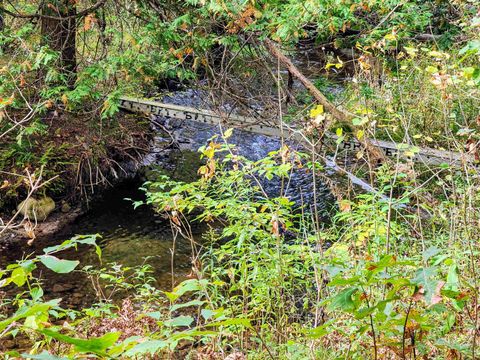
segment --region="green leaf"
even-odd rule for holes
[[[355,318],[358,319],[362,319],[372,314],[377,308],[376,306],[372,307],[365,307],[360,309],[355,312]]]
[[[202,317],[206,320],[209,320],[210,318],[218,313],[218,310],[204,309],[202,309],[201,312]]]
[[[57,273],[69,273],[75,269],[78,265],[79,261],[64,260],[56,258],[55,256],[49,255],[41,255],[43,256],[39,256],[39,260],[48,268]]]
[[[229,319],[221,321],[219,321],[211,323],[205,325],[205,327],[225,326],[237,325],[249,328],[253,327],[251,326],[250,320],[242,318],[236,318],[232,319]]]
[[[165,321],[164,324],[165,326],[174,327],[179,327],[190,326],[194,320],[193,317],[189,316],[181,316]]]
[[[188,292],[198,291],[202,289],[206,286],[208,282],[205,280],[190,279],[182,282],[171,292],[164,292],[167,297],[168,297],[170,301],[174,301],[183,295]]]
[[[333,297],[328,307],[330,310],[339,309],[343,310],[344,311],[350,311],[354,309],[355,307],[352,297],[358,290],[358,288],[356,287],[350,287],[340,292],[340,293]]]
[[[145,315],[148,316],[156,320],[160,320],[161,316],[162,318],[162,313],[158,311],[154,311],[156,312],[150,312]]]
[[[464,344],[457,342],[451,341],[444,339],[438,339],[435,344],[437,346],[441,348],[453,349],[465,354],[469,353],[470,347],[468,344]]]
[[[62,357],[58,357],[47,352],[48,351],[44,351],[40,354],[36,355],[26,354],[27,353],[22,354],[22,358],[28,359],[41,360],[68,360],[68,358]]]
[[[76,236],[69,240],[64,241],[62,244],[50,247],[48,247],[43,250],[45,254],[49,255],[53,253],[68,249],[73,247],[76,248],[78,244],[82,244],[95,246],[97,255],[100,259],[101,255],[101,248],[96,244],[96,240],[102,237],[98,234],[91,235],[80,235]]]
[[[12,323],[27,317],[38,314],[43,314],[48,312],[48,310],[55,306],[57,306],[60,300],[52,300],[45,303],[36,304],[31,306],[24,306],[19,309],[13,316],[7,319],[0,322],[0,331],[2,331],[8,326]]]
[[[41,333],[49,337],[53,338],[62,342],[74,345],[76,350],[80,352],[93,353],[98,355],[105,356],[106,354],[106,349],[112,346],[117,341],[121,334],[120,332],[107,333],[107,334],[101,337],[89,339],[80,339],[71,337],[57,332],[52,330],[46,329],[41,330],[37,330]]]
[[[120,343],[113,346],[108,349],[108,353],[111,358],[118,358],[118,356],[122,354],[136,345],[142,340],[142,336],[131,336]]]
[[[450,266],[447,276],[446,288],[450,289],[451,290],[458,290],[459,284],[458,269],[456,264],[455,263]]]
[[[27,260],[19,262],[19,266],[23,268],[27,274],[32,272],[36,267],[35,262],[32,260]]]
[[[25,271],[22,267],[19,267],[12,271],[11,277],[10,277],[12,282],[14,283],[19,287],[23,286],[26,282],[27,278],[27,275]]]
[[[459,52],[460,55],[469,54],[480,54],[480,40],[472,40],[468,42],[467,45],[462,48]]]
[[[355,126],[362,126],[369,122],[367,117],[362,117],[364,118],[353,118],[352,120],[352,124]]]
[[[173,305],[170,309],[172,312],[177,310],[183,308],[194,306],[200,306],[204,304],[205,302],[206,301],[197,300],[193,300],[186,303],[181,304],[177,304]]]
[[[148,340],[138,344],[123,354],[123,355],[127,357],[131,357],[140,355],[147,354],[153,355],[159,351],[168,347],[168,342],[160,340]]]
[[[356,284],[360,281],[360,276],[354,276],[350,278],[335,277],[333,280],[329,282],[327,286],[342,286]]]
[[[334,329],[330,327],[334,321],[330,320],[324,324],[313,329],[310,329],[306,330],[306,334],[308,338],[313,339],[318,339],[330,333]]]
[[[32,291],[31,289],[30,294],[32,298],[32,300],[37,301],[38,301],[42,298],[44,294],[43,289],[39,287],[34,287],[36,288],[32,288]]]
[[[423,252],[422,256],[424,260],[425,262],[434,256],[438,255],[442,250],[439,249],[433,246],[431,247],[430,247]]]

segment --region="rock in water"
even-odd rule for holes
[[[28,198],[18,205],[17,210],[25,217],[31,220],[45,221],[49,215],[55,208],[55,203],[53,199],[49,197],[44,197],[38,200],[34,198]]]

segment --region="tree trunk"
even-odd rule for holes
[[[0,0],[0,32],[2,32],[3,31],[5,26],[3,10],[4,4],[4,0]]]
[[[76,55],[76,5],[74,1],[68,0],[46,0],[41,10],[43,15],[53,17],[51,18],[42,18],[41,28],[42,40],[44,44],[49,46],[53,50],[59,52],[60,56],[58,64],[59,69],[66,77],[66,81],[69,87],[73,88],[76,81],[76,72],[77,68]]]

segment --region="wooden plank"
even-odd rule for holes
[[[433,166],[445,163],[456,166],[461,166],[466,163],[474,163],[475,161],[474,157],[469,154],[463,154],[458,152],[444,151],[428,148],[419,148],[413,145],[401,144],[374,139],[370,139],[370,143],[382,150],[383,153],[386,157],[394,159],[398,157],[403,158],[409,157],[406,153],[415,148],[419,150],[414,153],[412,160],[415,162]],[[362,146],[359,142],[354,139],[342,142],[339,146],[339,150],[348,152],[354,154],[361,150]],[[333,140],[337,138],[332,135]]]
[[[268,136],[277,137],[281,137],[281,132],[278,128],[260,124],[257,119],[240,116],[232,114],[221,114],[208,110],[163,103],[141,99],[122,97],[120,100],[120,108],[131,111],[136,112],[174,118],[182,120],[187,120],[212,125],[238,128],[245,131],[256,133]]]
[[[262,124],[257,119],[231,114],[213,112],[212,110],[199,109],[147,100],[127,97],[120,98],[120,108],[130,111],[167,117],[225,127],[225,128],[232,127],[246,131],[273,137],[279,137],[284,136],[295,140],[304,143],[306,138],[301,131],[286,125],[281,130],[278,125],[274,127]],[[455,166],[461,166],[467,163],[475,163],[474,156],[457,152],[443,151],[430,148],[420,148],[411,160],[428,165],[438,165],[444,163]],[[411,145],[401,144],[381,140],[369,139],[370,143],[382,150],[383,154],[387,157],[394,159],[398,157],[404,158],[409,156],[405,153],[414,146]],[[362,146],[356,139],[342,141],[338,146],[340,152],[349,156],[355,156],[357,152],[361,150]],[[333,134],[329,133],[325,136],[332,141],[336,141],[339,138]]]

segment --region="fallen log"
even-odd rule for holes
[[[286,57],[276,45],[270,39],[265,39],[264,44],[268,51],[282,63],[294,77],[298,79],[312,95],[313,95],[317,102],[323,105],[324,109],[340,122],[347,123],[352,127],[351,120],[354,116],[350,114],[331,103],[309,79],[304,76],[288,57]]]
[[[314,97],[318,103],[322,105],[326,111],[332,115],[337,121],[352,128],[356,128],[351,121],[354,117],[354,115],[341,108],[336,106],[327,99],[322,93],[293,63],[288,57],[284,55],[274,42],[269,39],[265,39],[263,42],[268,51],[284,65],[293,76],[299,80]],[[362,138],[359,142],[364,146],[370,156],[369,157],[369,162],[377,162],[384,157],[383,153],[377,150],[376,147],[371,144],[367,138]]]
[[[142,99],[121,97],[119,107],[129,111],[168,117],[218,126],[220,130],[232,127],[245,131],[276,137],[285,137],[301,144],[307,149],[311,149],[312,145],[302,131],[283,124],[283,130],[278,126],[272,127],[258,123],[257,119],[208,110],[163,103]],[[408,156],[406,152],[411,152],[412,145],[398,144],[391,142],[369,139],[369,143],[383,153],[385,157],[395,159],[406,157],[414,161],[429,165],[436,165],[444,163],[454,166],[463,166],[468,163],[472,163],[476,160],[473,155],[426,148],[419,148],[414,157]],[[380,197],[383,201],[392,202],[392,208],[396,210],[407,207],[403,204],[395,204],[394,200],[388,198],[369,184],[337,164],[334,158],[320,156],[326,167],[347,178],[354,184],[366,191]],[[335,144],[341,153],[356,158],[357,153],[361,146],[357,139],[348,140],[337,143],[338,137],[330,133],[326,133],[325,139]],[[422,211],[423,216],[431,216],[426,214]]]

